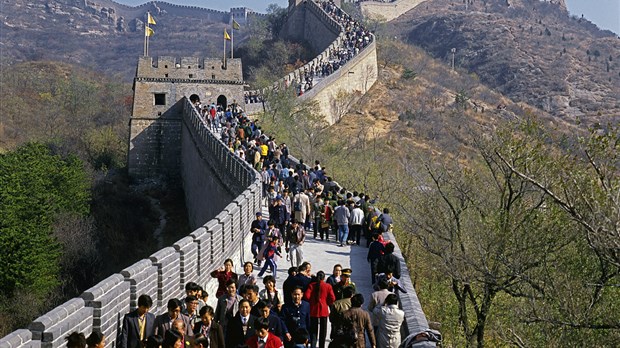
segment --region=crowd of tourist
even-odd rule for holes
[[[206,127],[217,134],[230,151],[247,162],[260,173],[264,211],[258,211],[249,231],[252,235],[250,250],[254,258],[243,263],[243,274],[235,274],[233,261],[228,259],[210,275],[218,281],[215,307],[208,305],[208,293],[195,282],[186,283],[184,299],[168,299],[165,313],[156,316],[149,312],[153,302],[147,294],[139,296],[136,310],[125,315],[117,339],[117,348],[243,347],[260,348],[300,347],[324,348],[328,340],[327,323],[331,323],[329,347],[365,347],[367,340],[371,347],[398,347],[404,312],[398,308],[398,295],[405,291],[400,285],[400,261],[393,255],[394,245],[383,239],[383,233],[391,229],[393,222],[388,209],[378,210],[367,194],[347,191],[331,178],[318,160],[311,165],[290,160],[287,145],[263,133],[260,126],[248,117],[236,102],[224,107],[212,102],[204,105],[195,94],[190,99],[199,112]],[[331,52],[330,59],[305,68],[298,86],[300,94],[312,87],[316,77],[326,77],[350,60],[372,41],[372,35],[331,1],[319,1],[320,7],[345,28],[345,39],[341,46]],[[336,263],[328,277],[323,269],[313,274],[311,260],[303,251],[304,242],[309,238],[336,243],[339,247],[352,246],[366,247],[373,293],[359,294],[353,279],[353,270]],[[95,330],[88,338],[76,332],[67,337],[67,348],[104,347],[105,337]],[[285,258],[289,262],[288,277],[278,284],[278,261]],[[245,103],[261,101],[260,95],[247,93]]]
[[[182,299],[168,299],[166,312],[157,316],[149,312],[153,300],[146,294],[138,298],[138,308],[125,315],[117,340],[118,348],[161,347],[165,348],[198,347],[314,347],[324,348],[327,341],[327,322],[331,322],[330,347],[365,347],[367,339],[372,347],[397,347],[400,342],[400,328],[405,315],[398,307],[398,294],[403,291],[398,279],[400,275],[400,261],[392,254],[395,245],[383,239],[382,234],[391,228],[393,222],[388,209],[377,210],[365,193],[348,192],[329,176],[325,167],[317,160],[313,166],[291,160],[286,144],[277,144],[274,138],[263,133],[255,121],[250,120],[240,107],[234,103],[224,109],[210,102],[205,108],[194,94],[190,99],[203,118],[204,125],[217,133],[230,150],[255,168],[260,173],[265,214],[259,210],[250,226],[252,259],[243,263],[243,274],[235,274],[233,261],[228,259],[210,275],[218,281],[215,306],[209,306],[207,291],[193,281],[185,285],[186,296]],[[336,264],[328,277],[323,269],[313,274],[311,258],[303,253],[304,242],[309,238],[345,245],[367,247],[374,293],[358,294],[352,278],[353,269]],[[67,337],[67,347],[102,347],[106,339],[97,331],[87,339],[76,332]],[[288,277],[278,284],[277,267],[279,260],[285,258],[290,262]],[[363,309],[364,300],[369,298],[369,304]]]
[[[342,26],[344,35],[344,39],[338,47],[330,49],[328,59],[322,59],[317,63],[312,63],[303,67],[299,72],[297,79],[293,81],[286,81],[286,87],[294,87],[298,96],[302,95],[309,90],[313,88],[320,79],[329,76],[357,55],[372,42],[373,37],[370,31],[364,28],[361,24],[352,17],[343,11],[331,0],[329,1],[315,1],[331,18]],[[246,104],[262,102],[263,99],[258,92],[252,91],[245,94],[245,100]]]

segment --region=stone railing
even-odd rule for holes
[[[114,347],[124,314],[136,308],[138,295],[149,294],[153,300],[152,313],[164,312],[167,299],[183,297],[185,283],[191,281],[205,285],[208,293],[215,293],[218,281],[210,277],[210,272],[222,265],[226,258],[241,261],[245,259],[244,252],[249,249],[249,226],[255,212],[260,209],[261,190],[256,171],[229,151],[226,146],[204,127],[193,107],[186,99],[183,122],[195,148],[183,148],[183,153],[196,152],[211,164],[220,177],[221,183],[233,192],[239,192],[233,200],[214,218],[203,224],[186,237],[117,273],[110,276],[84,292],[80,297],[72,299],[34,320],[27,329],[17,330],[0,340],[0,348],[27,347],[60,347],[65,345],[64,337],[74,331],[84,332],[87,336],[94,329],[100,330],[106,337],[106,347]],[[202,197],[201,204],[205,201],[216,197]],[[187,207],[190,211],[200,207]],[[206,173],[192,173],[196,176]]]

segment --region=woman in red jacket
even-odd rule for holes
[[[325,344],[327,327],[327,319],[329,315],[329,307],[335,300],[335,295],[331,286],[324,281],[325,277],[325,273],[322,271],[317,272],[317,273],[315,282],[310,283],[303,297],[310,303],[311,348],[316,348],[317,338],[318,333],[319,348],[324,348]]]

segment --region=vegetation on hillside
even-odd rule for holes
[[[64,158],[54,153],[49,147],[35,143],[28,143],[13,151],[0,155],[0,241],[0,324],[0,332],[7,332],[16,321],[28,320],[28,316],[33,312],[45,308],[47,302],[58,298],[57,288],[71,281],[75,270],[79,270],[87,274],[93,274],[92,262],[98,260],[94,249],[81,248],[75,256],[64,253],[71,248],[71,240],[55,238],[54,233],[67,226],[67,223],[82,225],[89,225],[88,215],[90,196],[90,181],[83,162],[71,154]],[[93,236],[84,234],[75,243],[85,242]],[[67,257],[71,258],[71,262],[67,262]]]
[[[578,120],[589,125],[616,121],[620,110],[620,104],[617,97],[620,93],[620,65],[617,60],[620,55],[620,42],[614,33],[598,29],[584,18],[572,17],[554,1],[524,0],[496,0],[474,1],[432,0],[420,5],[387,25],[392,37],[397,36],[428,51],[431,55],[448,64],[454,61],[455,66],[476,73],[484,83],[514,100],[528,103],[568,122]]]
[[[389,206],[394,213],[396,234],[408,262],[418,295],[429,320],[439,322],[447,347],[582,346],[593,344],[612,347],[620,338],[619,295],[620,268],[618,262],[620,207],[616,196],[620,189],[619,137],[617,128],[577,129],[523,103],[516,103],[481,85],[475,75],[450,68],[418,49],[394,40],[383,39],[379,44],[379,81],[359,103],[332,128],[312,121],[320,118],[310,103],[294,104],[294,96],[283,92],[269,96],[268,109],[260,121],[268,132],[289,145],[293,154],[310,162],[319,158],[329,173],[348,189],[367,193],[378,198],[379,206]]]
[[[0,337],[16,329],[25,327],[35,318],[88,288],[105,277],[152,253],[164,243],[168,243],[189,231],[182,193],[178,188],[159,185],[137,189],[130,187],[125,167],[128,135],[127,122],[132,101],[129,86],[86,70],[57,62],[32,62],[1,67],[0,86],[4,96],[0,102],[0,222]],[[161,239],[152,238],[157,227],[163,229]]]

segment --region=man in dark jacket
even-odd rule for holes
[[[259,252],[263,245],[265,239],[265,235],[268,227],[266,220],[263,220],[261,211],[256,213],[256,218],[251,224],[250,230],[251,228],[252,238],[251,251],[254,257],[254,262],[260,266],[260,262],[257,257]]]
[[[185,336],[193,336],[193,333],[189,317],[181,313],[182,303],[179,299],[173,298],[168,301],[167,307],[168,311],[161,315],[156,317],[154,327],[155,325],[155,330],[154,334],[161,336],[165,339],[165,335],[172,327],[172,323],[176,320],[181,320],[184,324],[185,329],[182,334]]]
[[[291,294],[293,299],[292,303],[286,304],[283,306],[281,311],[280,316],[286,327],[288,332],[296,333],[299,328],[303,328],[309,331],[310,327],[310,304],[302,299],[303,295],[302,289],[300,287],[296,287]],[[292,337],[292,340],[285,341],[285,348],[294,347],[294,341],[295,337]]]
[[[401,273],[400,265],[400,261],[397,256],[393,255],[394,248],[395,248],[393,243],[390,242],[385,245],[385,253],[378,258],[377,265],[377,273],[392,273],[395,278],[400,279]]]
[[[270,306],[267,302],[259,301],[256,306],[259,310],[260,315],[259,317],[265,318],[269,321],[269,326],[268,331],[278,336],[283,342],[287,340],[287,336],[290,340],[290,335],[284,324],[280,318],[275,313],[271,312]]]
[[[149,312],[152,305],[152,300],[150,296],[144,294],[138,297],[138,308],[124,316],[122,329],[118,336],[117,343],[117,348],[141,348],[148,337],[154,334],[155,324],[155,315]]]
[[[239,304],[239,312],[229,321],[226,333],[226,347],[235,347],[246,342],[246,340],[255,334],[254,322],[257,317],[251,314],[251,306],[249,301],[245,299],[242,299]]]
[[[292,303],[292,292],[295,287],[295,283],[296,283],[295,277],[297,273],[297,267],[290,267],[288,270],[288,275],[287,279],[283,282],[282,288],[283,292],[283,299],[285,304],[288,303]]]
[[[385,252],[385,248],[383,244],[378,241],[379,234],[375,232],[372,236],[372,241],[370,244],[367,256],[367,260],[370,264],[371,276],[371,283],[375,283],[375,276],[377,273],[377,264],[379,259]]]

